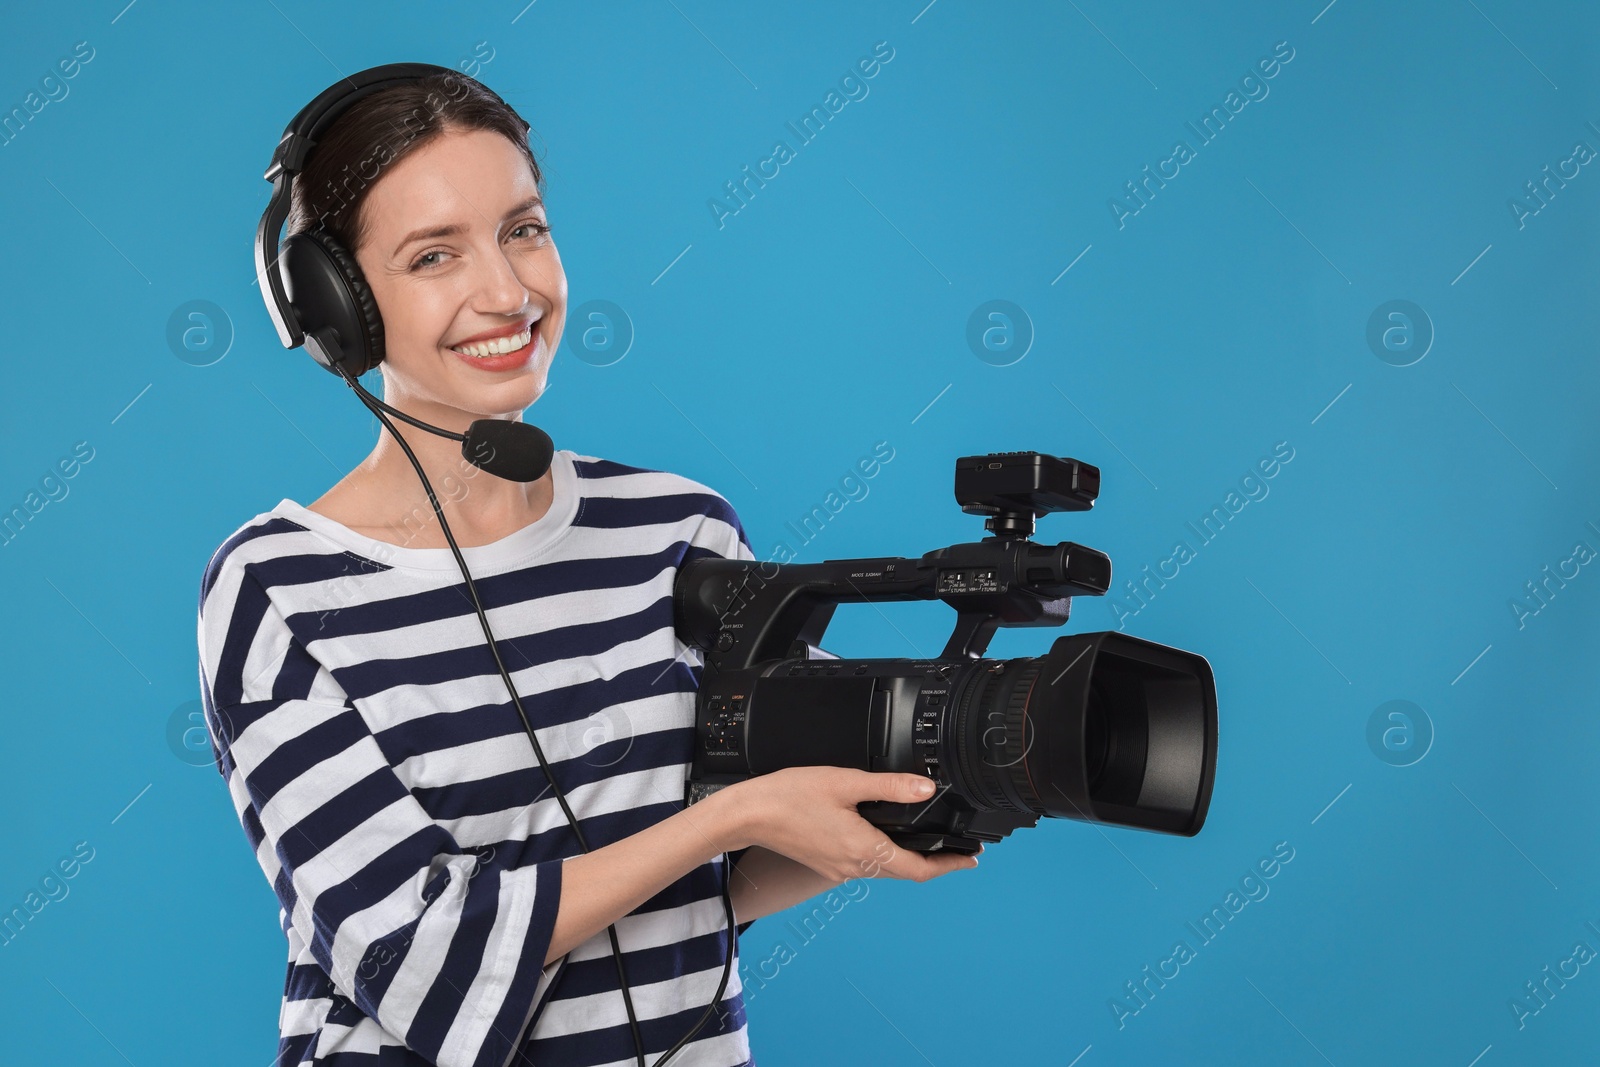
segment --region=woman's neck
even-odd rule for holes
[[[474,466],[462,456],[460,443],[405,424],[389,417],[420,462],[459,547],[474,547],[499,540],[543,517],[553,505],[553,476],[549,471],[532,483],[506,481]],[[371,454],[308,508],[377,540],[412,548],[442,548],[448,546],[420,478],[401,447],[385,428]]]

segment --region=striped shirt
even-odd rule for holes
[[[544,967],[560,898],[563,859],[583,852],[541,770],[488,647],[451,549],[405,547],[374,540],[287,499],[228,536],[204,569],[198,612],[200,688],[217,766],[256,858],[278,898],[288,952],[277,1066],[432,1065],[439,1067],[634,1064],[635,1050],[606,930]],[[489,545],[462,548],[505,663],[553,771],[592,849],[628,837],[682,809],[702,657],[675,635],[672,596],[678,567],[699,556],[753,559],[742,525],[726,498],[689,478],[558,450],[552,463],[553,504],[541,519]],[[710,1003],[721,977],[729,933],[720,893],[721,855],[667,886],[616,924],[636,1015],[650,1063],[687,1032]],[[672,1067],[751,1066],[737,957],[723,999]]]

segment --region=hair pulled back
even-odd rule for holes
[[[537,187],[543,193],[543,174],[528,144],[529,124],[496,94],[471,77],[450,71],[380,90],[355,102],[331,124],[308,155],[293,184],[286,234],[292,234],[320,227],[330,233],[353,254],[366,238],[367,226],[360,209],[375,182],[399,161],[451,129],[501,132],[526,158]]]

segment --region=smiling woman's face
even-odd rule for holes
[[[382,365],[388,402],[443,406],[466,413],[467,419],[519,414],[545,391],[550,364],[561,337],[567,303],[567,282],[528,161],[504,136],[493,131],[450,129],[408,155],[377,181],[361,206],[367,234],[354,254],[373,292],[384,323],[386,354]],[[499,348],[515,348],[510,353],[482,358],[485,335]],[[459,350],[475,347],[478,357]]]

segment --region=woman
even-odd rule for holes
[[[401,449],[386,433],[364,461],[308,507],[288,499],[242,526],[217,549],[202,579],[199,634],[202,692],[220,770],[255,854],[279,898],[289,953],[278,1064],[388,1063],[480,1067],[530,1062],[582,1065],[631,1061],[637,1055],[606,928],[614,922],[644,1049],[659,1056],[695,1024],[716,992],[728,946],[719,866],[732,857],[731,898],[739,928],[857,876],[925,880],[977,861],[901,851],[854,810],[861,800],[918,801],[932,788],[916,775],[796,767],[730,786],[685,809],[682,786],[692,750],[698,654],[675,636],[670,597],[678,567],[701,555],[753,559],[736,512],[717,492],[682,476],[558,450],[547,474],[530,484],[502,480],[465,464],[455,442],[416,432],[406,439],[434,484],[549,762],[593,850],[584,853],[550,790],[507,694],[426,494]],[[385,332],[384,400],[411,416],[459,432],[481,417],[515,420],[543,394],[566,314],[567,284],[542,201],[542,174],[527,145],[528,123],[475,81],[394,86],[357,101],[320,139],[297,182],[289,232],[321,224],[353,253],[374,294]],[[736,971],[713,1015],[672,1062],[730,1067],[752,1063]]]

